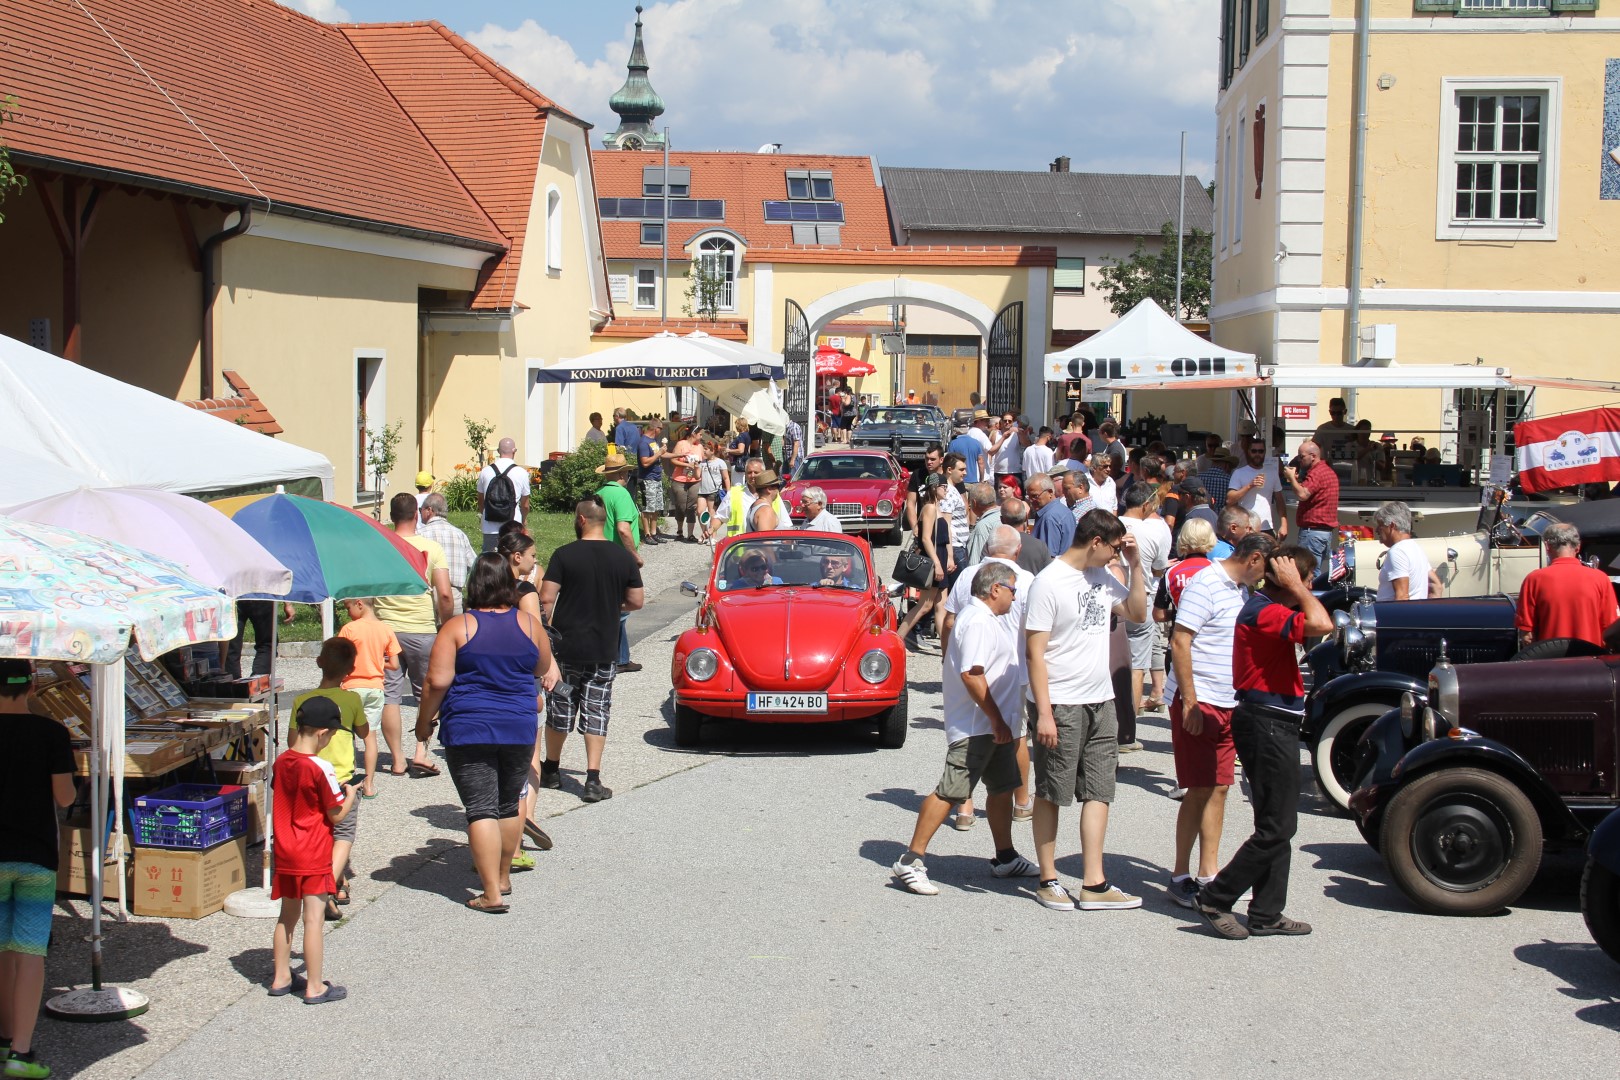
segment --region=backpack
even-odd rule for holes
[[[503,523],[513,519],[517,506],[517,497],[515,487],[508,474],[516,467],[515,463],[504,470],[495,473],[487,485],[484,497],[484,508],[483,517],[486,522]]]

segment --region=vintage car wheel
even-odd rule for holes
[[[1620,875],[1589,857],[1582,879],[1581,890],[1581,908],[1587,927],[1594,940],[1611,959],[1620,962]]]
[[[1540,820],[1528,797],[1513,783],[1495,772],[1471,768],[1450,768],[1423,775],[1395,794],[1385,811],[1381,850],[1398,887],[1422,909],[1436,914],[1481,915],[1493,913],[1514,902],[1529,885],[1541,862],[1543,837]]]
[[[1553,659],[1572,657],[1587,657],[1603,655],[1603,651],[1600,647],[1588,641],[1575,638],[1558,638],[1536,642],[1520,650],[1511,657],[1511,661],[1523,661]]]
[[[878,743],[883,748],[896,749],[904,746],[909,730],[908,697],[904,689],[899,701],[892,707],[880,716],[878,731]]]
[[[674,740],[676,745],[682,747],[694,747],[700,744],[703,716],[698,711],[687,706],[675,705]]]
[[[1311,746],[1312,764],[1319,790],[1326,801],[1342,814],[1349,813],[1349,799],[1358,778],[1355,773],[1358,760],[1357,745],[1362,735],[1373,722],[1396,704],[1392,702],[1362,701],[1346,707],[1330,718]]]

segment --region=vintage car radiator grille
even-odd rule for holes
[[[1568,783],[1579,777],[1595,780],[1595,755],[1596,715],[1591,713],[1479,713],[1473,722],[1465,720],[1465,724],[1515,750],[1547,777],[1557,791],[1583,790],[1587,785],[1578,783],[1572,788]]]
[[[1425,675],[1439,659],[1438,638],[1388,643],[1382,639],[1377,642],[1380,668]],[[1453,664],[1464,664],[1498,662],[1506,658],[1503,646],[1486,643],[1448,643],[1448,657]]]
[[[863,507],[861,503],[839,502],[829,504],[828,510],[834,517],[843,518],[861,518],[863,514]]]

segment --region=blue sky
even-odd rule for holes
[[[1213,168],[1217,0],[678,0],[645,4],[644,20],[652,83],[664,99],[674,148],[752,150],[767,142],[782,142],[786,151],[870,154],[882,165],[1040,169],[1059,154],[1071,157],[1074,170],[1175,172],[1181,131],[1189,131],[1189,171],[1208,181]],[[282,0],[327,21],[440,20],[573,112],[606,131],[616,124],[606,99],[623,81],[635,4],[619,0]]]

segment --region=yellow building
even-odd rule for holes
[[[1216,261],[1211,319],[1215,341],[1278,364],[1484,364],[1524,375],[1612,377],[1620,306],[1620,143],[1620,5],[1604,0],[1368,0],[1364,140],[1357,140],[1358,0],[1223,0],[1217,140]],[[1402,437],[1427,430],[1453,461],[1458,410],[1493,406],[1461,391],[1362,392],[1350,412]],[[1546,389],[1512,394],[1506,419],[1598,405],[1590,394]],[[1290,447],[1326,419],[1325,397],[1308,392],[1289,400]],[[1357,178],[1365,190],[1358,221]]]

